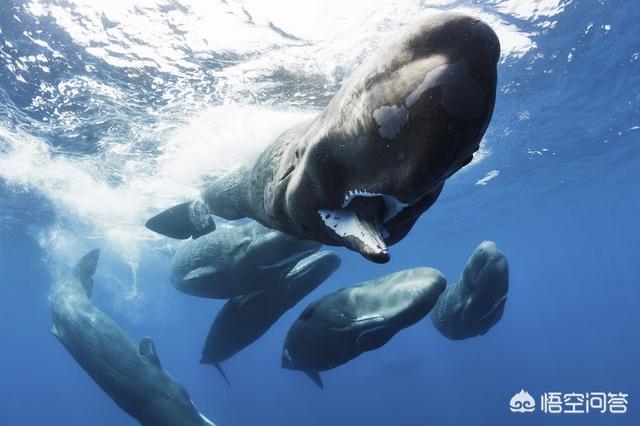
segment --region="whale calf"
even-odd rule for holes
[[[199,238],[183,242],[173,257],[170,267],[170,278],[173,285],[179,290],[188,294],[201,297],[227,299],[248,294],[258,290],[270,288],[281,280],[296,264],[302,258],[317,251],[322,245],[316,242],[302,240],[265,227],[254,221],[243,225],[223,228]]]
[[[138,346],[130,336],[104,313],[93,305],[90,300],[93,287],[93,279],[99,256],[99,250],[94,250],[81,259],[71,274],[56,283],[50,300],[53,317],[52,332],[77,362],[120,408],[144,426],[211,426],[215,425],[197,410],[183,386],[161,367],[153,341],[145,337]]]
[[[250,217],[266,226],[300,238],[348,248],[375,262],[389,261],[388,246],[397,243],[408,233],[421,214],[432,206],[442,190],[445,180],[471,161],[493,114],[500,44],[495,32],[481,20],[459,13],[441,13],[421,19],[406,27],[359,66],[345,82],[323,112],[313,119],[290,128],[275,140],[255,161],[218,178],[202,192],[201,198],[169,209],[149,219],[145,225],[153,231],[175,238],[196,237],[216,229],[212,214],[231,220]]]
[[[434,306],[438,297],[446,285],[445,279],[440,272],[432,268],[421,267],[398,272],[348,288],[342,289],[321,298],[310,304],[300,315],[290,329],[286,337],[282,353],[282,368],[304,371],[318,386],[323,387],[319,372],[334,368],[351,360],[365,352],[379,348],[387,342],[398,332],[424,318]]]
[[[340,265],[341,261],[338,255],[329,251],[324,251],[312,254],[298,262],[294,268],[279,282],[267,289],[253,292],[244,296],[240,296],[230,299],[219,312],[212,324],[202,351],[201,363],[214,365],[220,372],[229,384],[228,380],[219,364],[244,349],[261,336],[287,311],[293,307],[329,277]]]
[[[461,276],[457,282],[448,286],[440,296],[431,314],[431,318],[434,325],[444,336],[454,340],[464,339],[484,334],[499,321],[502,316],[506,302],[509,283],[509,271],[507,259],[493,241],[484,241],[475,250],[469,259]]]

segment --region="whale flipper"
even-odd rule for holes
[[[165,236],[177,239],[187,239],[191,237],[196,238],[214,231],[216,227],[213,216],[206,205],[198,200],[182,203],[168,209],[154,216],[147,221],[145,225],[148,229]]]
[[[230,382],[224,371],[219,363],[215,363],[213,364],[218,371],[220,373],[227,384],[229,386],[231,386]]]
[[[81,258],[74,268],[73,273],[74,277],[79,280],[86,292],[88,297],[90,298],[92,294],[93,284],[93,276],[97,268],[100,253],[100,249],[94,249]]]
[[[319,372],[315,371],[304,371],[304,372],[316,385],[322,389],[324,389],[323,383],[319,374]]]
[[[156,350],[155,345],[152,339],[147,336],[140,341],[139,345],[139,349],[140,355],[150,363],[161,369],[161,365]]]
[[[200,267],[193,270],[184,276],[183,281],[188,281],[200,279],[216,274],[219,270],[213,266],[203,266],[205,267]]]

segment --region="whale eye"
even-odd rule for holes
[[[338,309],[331,309],[328,313],[327,317],[327,321],[330,325],[329,328],[334,329],[341,329],[350,326],[353,321],[347,317],[343,312]]]

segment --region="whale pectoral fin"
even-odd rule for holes
[[[183,281],[188,281],[201,279],[206,278],[215,274],[218,273],[218,269],[213,266],[203,266],[205,267],[200,267],[193,270],[188,273],[184,276]]]
[[[216,368],[223,378],[229,387],[231,386],[230,382],[227,376],[222,368],[219,363],[213,363],[214,367]]]
[[[147,336],[140,341],[139,346],[139,352],[142,357],[148,362],[160,368],[161,366],[156,350],[155,345],[152,339]]]
[[[73,273],[74,277],[79,280],[86,292],[88,297],[91,298],[93,287],[93,276],[97,268],[97,264],[99,259],[100,251],[99,249],[94,249],[81,258],[74,268]]]
[[[196,201],[186,202],[172,207],[154,216],[147,221],[145,225],[148,229],[165,236],[177,239],[187,239],[191,237],[196,238],[209,233],[216,229],[214,218],[206,205],[200,201]]]
[[[304,372],[316,385],[322,389],[324,389],[323,383],[319,374],[319,372],[315,371],[304,371]]]
[[[53,324],[52,327],[51,331],[54,336],[59,339],[61,339],[61,334],[57,328],[55,324]]]

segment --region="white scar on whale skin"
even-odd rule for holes
[[[409,109],[422,95],[425,91],[438,85],[442,76],[449,70],[451,64],[443,64],[436,67],[427,73],[421,83],[407,96],[403,105],[385,105],[374,110],[373,116],[378,126],[378,132],[384,138],[392,140],[401,132],[408,120]]]
[[[422,81],[415,90],[410,93],[405,100],[405,105],[407,109],[411,107],[422,95],[425,91],[429,89],[437,86],[440,81],[440,77],[441,77],[448,71],[451,66],[450,64],[443,64],[436,67],[427,73]]]
[[[390,140],[394,139],[404,126],[408,120],[408,115],[409,111],[403,106],[390,105],[392,106],[383,106],[376,109],[373,113],[373,117],[379,127],[378,131],[382,137]]]

